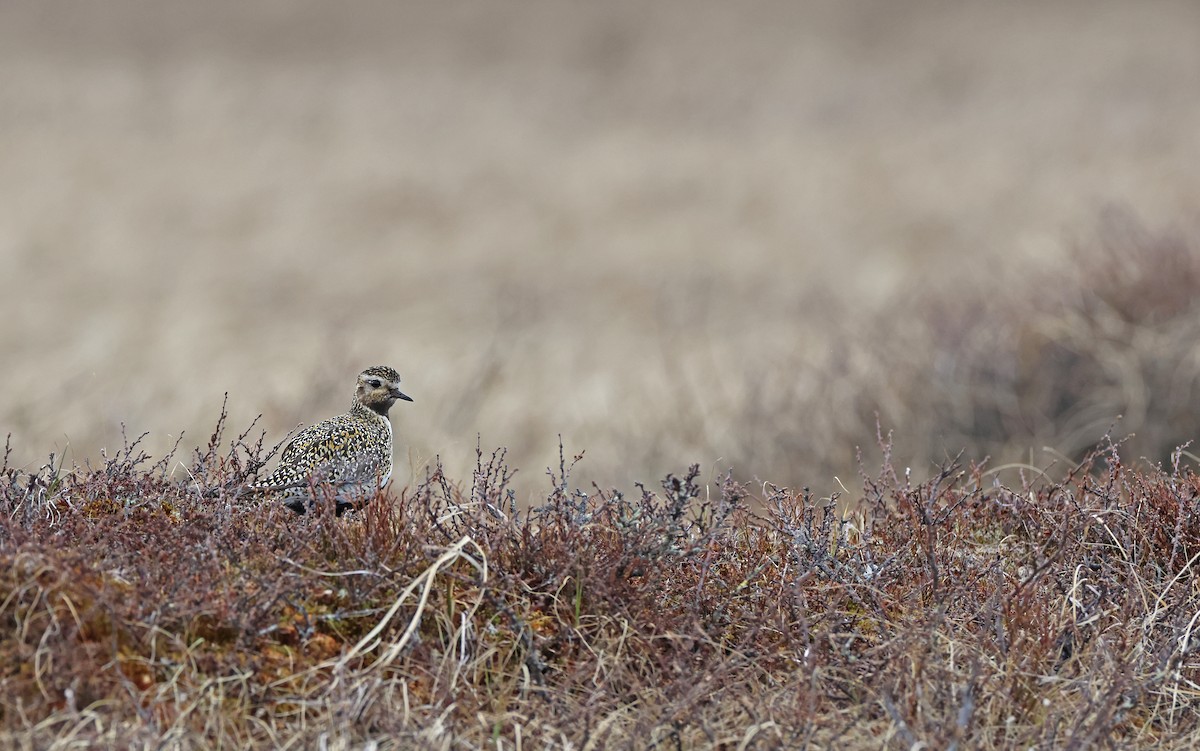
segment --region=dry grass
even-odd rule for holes
[[[50,447],[79,463],[120,446],[123,423],[158,457],[184,428],[198,442],[228,391],[235,425],[261,414],[272,437],[345,409],[354,372],[381,361],[398,367],[417,402],[396,415],[409,482],[438,454],[455,477],[469,474],[476,439],[510,448],[520,500],[536,502],[558,438],[587,456],[580,470],[604,486],[651,481],[678,465],[829,488],[834,472],[845,478],[878,410],[901,415],[906,394],[860,389],[863,375],[886,386],[889,372],[930,363],[927,345],[914,341],[883,368],[857,341],[907,342],[923,336],[914,298],[942,297],[960,268],[984,303],[1043,275],[1057,283],[1080,274],[1044,270],[1064,255],[1063,233],[1089,230],[1101,204],[1127,205],[1153,229],[1193,217],[1200,189],[1197,6],[1189,0],[1062,0],[1022,3],[752,0],[750,8],[718,0],[544,4],[360,2],[352,14],[331,3],[186,2],[15,0],[0,5],[0,260],[0,297],[10,303],[0,325],[0,433],[14,432],[14,462],[34,469]],[[915,454],[929,439],[913,421],[885,418]],[[829,426],[853,436],[829,450]]]
[[[918,283],[876,315],[831,329],[826,357],[807,361],[797,358],[780,371],[796,374],[785,381],[769,370],[763,374],[761,416],[806,414],[806,430],[782,430],[779,439],[750,444],[743,453],[783,463],[788,453],[807,457],[814,477],[821,465],[845,469],[845,453],[862,441],[875,417],[894,429],[904,453],[898,458],[924,478],[930,466],[965,449],[970,457],[990,456],[997,465],[1015,462],[1040,465],[1054,457],[1074,463],[1107,432],[1123,436],[1129,457],[1165,464],[1174,450],[1200,436],[1200,312],[1195,293],[1200,281],[1200,227],[1189,230],[1150,230],[1127,212],[1114,209],[1104,214],[1095,231],[1054,261],[1024,266],[1019,275],[997,268],[981,276],[973,271],[955,280]]]
[[[705,484],[696,469],[631,494],[575,487],[566,459],[553,474],[545,503],[523,512],[516,508],[502,451],[480,456],[471,482],[453,484],[438,470],[398,496],[379,495],[357,513],[338,519],[331,508],[301,518],[279,507],[251,507],[234,493],[202,494],[244,478],[263,452],[241,438],[196,454],[187,483],[173,482],[133,444],[99,468],[65,472],[49,466],[32,476],[4,467],[0,597],[0,744],[14,748],[118,747],[147,748],[837,748],[1188,748],[1200,741],[1195,628],[1200,601],[1190,583],[1200,552],[1200,477],[1177,464],[1164,471],[1129,469],[1113,445],[1054,476],[948,465],[931,481],[916,484],[895,469],[885,440],[883,464],[845,514],[835,500],[765,485],[760,496],[729,479]]]

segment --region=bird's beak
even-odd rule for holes
[[[390,394],[393,399],[397,399],[412,402],[412,398],[398,390],[397,388],[393,387],[390,390]]]

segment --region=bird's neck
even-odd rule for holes
[[[363,404],[360,400],[355,399],[350,411],[353,414],[364,417],[387,420],[389,407],[384,405],[374,405],[370,406]]]

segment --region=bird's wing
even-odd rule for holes
[[[331,424],[321,423],[302,430],[282,451],[279,465],[270,477],[258,484],[262,487],[303,484],[314,474],[321,474],[320,479],[343,482],[364,482],[375,479],[380,462],[379,457],[370,452],[355,451],[356,447],[370,444],[374,437],[367,426],[352,422]]]

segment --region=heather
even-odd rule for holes
[[[5,747],[256,748],[836,748],[1188,747],[1197,741],[1194,562],[1200,555],[1200,478],[1178,462],[1163,468],[1130,467],[1111,443],[1072,467],[1008,469],[952,462],[921,483],[893,465],[889,440],[881,436],[882,462],[850,498],[702,476],[696,466],[630,492],[579,487],[569,457],[548,471],[546,500],[525,510],[515,506],[503,452],[479,452],[473,477],[457,482],[435,466],[416,486],[378,495],[340,519],[317,486],[317,510],[304,516],[244,499],[235,487],[266,453],[244,435],[222,443],[220,430],[179,481],[133,443],[96,468],[4,470],[1,723]]]

